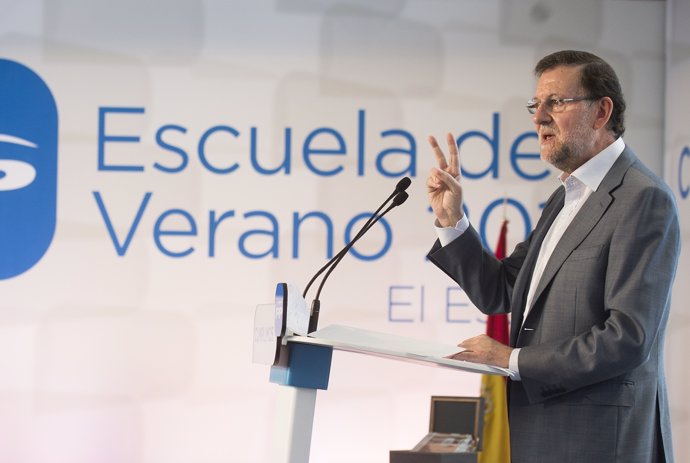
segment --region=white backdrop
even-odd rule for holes
[[[687,283],[690,272],[688,257],[690,250],[690,202],[688,196],[690,189],[690,134],[685,114],[690,104],[690,59],[690,34],[685,26],[690,20],[690,3],[680,0],[672,0],[668,5],[667,60],[666,94],[665,141],[665,161],[664,170],[666,180],[675,193],[680,215],[682,239],[682,252],[674,288],[673,307],[670,318],[666,349],[667,373],[672,410],[674,441],[677,461],[687,460],[690,455],[690,442],[684,438],[690,430],[690,407],[687,400],[686,390],[690,378],[687,367],[687,353],[690,349],[690,341],[688,335],[690,328],[690,320],[687,309],[687,303],[690,293]]]
[[[460,136],[470,217],[492,247],[496,241],[506,197],[510,249],[539,215],[539,207],[557,184],[554,171],[534,158],[537,148],[524,103],[533,93],[532,67],[543,54],[562,48],[586,48],[608,59],[619,73],[629,105],[625,141],[658,173],[662,168],[665,4],[657,1],[400,1],[207,1],[203,2],[50,0],[7,4],[0,19],[0,57],[28,66],[46,82],[56,100],[59,122],[56,234],[46,254],[29,270],[0,282],[0,460],[16,462],[269,462],[274,423],[278,386],[268,383],[268,368],[250,363],[254,305],[272,301],[275,282],[288,280],[301,287],[362,222],[360,215],[376,208],[403,174],[413,178],[410,200],[368,235],[332,276],[322,294],[321,326],[337,323],[451,344],[484,331],[484,322],[453,283],[424,260],[434,238],[423,182],[433,160],[425,141],[428,134]],[[426,433],[430,395],[478,395],[479,376],[338,353],[334,355],[329,391],[318,393],[312,462],[387,461],[388,450],[410,448]],[[12,227],[14,217],[3,215],[1,227]],[[671,390],[676,407],[683,391]]]

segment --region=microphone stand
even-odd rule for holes
[[[321,291],[326,281],[335,268],[358,240],[382,218],[392,209],[402,204],[408,199],[409,195],[404,191],[399,191],[393,193],[393,202],[384,212],[379,215],[378,213],[390,199],[390,196],[383,204],[369,219],[352,240],[317,273],[310,283],[311,284],[315,278],[327,268],[328,269],[319,286],[315,298],[311,304],[308,328],[307,332],[310,333],[317,330],[318,324],[318,320],[320,312],[320,301],[319,299]]]

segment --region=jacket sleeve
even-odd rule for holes
[[[501,261],[482,246],[481,239],[474,228],[470,226],[462,235],[443,247],[437,240],[428,255],[429,260],[458,284],[466,293],[474,305],[485,314],[510,313],[510,302],[514,283],[527,251],[529,244],[529,240],[518,245],[513,253]]]

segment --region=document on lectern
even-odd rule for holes
[[[446,358],[462,351],[460,347],[447,345],[426,341],[339,325],[331,325],[311,333],[308,337],[298,336],[290,337],[288,341],[332,346],[334,349],[384,357],[411,362],[429,364],[478,373],[508,376],[508,369],[487,365]]]

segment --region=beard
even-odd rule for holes
[[[588,147],[584,140],[587,140],[586,135],[580,131],[576,131],[567,138],[554,144],[550,153],[546,153],[542,152],[542,159],[560,170],[569,174],[578,168],[589,159],[586,152]]]
[[[577,162],[578,157],[572,144],[566,142],[557,146],[551,156],[546,157],[545,161],[546,161],[558,169],[564,172],[571,173],[581,164]]]

